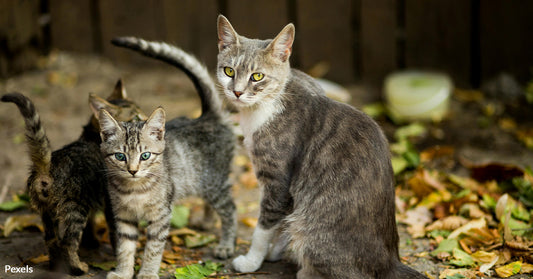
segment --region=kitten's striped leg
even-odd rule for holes
[[[215,257],[222,259],[230,258],[233,254],[235,249],[237,227],[236,208],[230,193],[230,186],[223,187],[223,189],[227,189],[221,193],[220,192],[215,195],[210,195],[206,197],[207,200],[220,217],[222,225],[221,228],[221,236],[219,244],[215,249],[214,252]]]
[[[158,274],[164,249],[170,226],[170,209],[167,214],[163,215],[160,219],[149,223],[147,230],[147,240],[144,252],[142,266],[137,278],[140,279],[155,279],[159,278]]]
[[[58,216],[61,216],[58,223],[59,247],[62,252],[63,259],[67,265],[68,272],[73,275],[80,275],[86,273],[89,268],[87,264],[79,260],[78,252],[83,232],[88,220],[88,211],[84,208],[74,202],[67,202],[58,206]]]
[[[117,245],[115,253],[117,258],[117,266],[114,271],[107,274],[107,279],[128,279],[133,278],[134,272],[134,257],[136,250],[136,244],[138,237],[137,221],[131,221],[119,218],[116,218],[116,233]]]

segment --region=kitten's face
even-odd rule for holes
[[[290,69],[288,61],[294,37],[294,28],[292,24],[286,26],[280,34],[274,40],[253,40],[238,35],[225,17],[219,16],[218,25],[219,47],[217,77],[224,90],[225,97],[238,107],[251,107],[273,98],[283,91]]]
[[[160,171],[162,163],[162,156],[165,146],[164,134],[165,130],[165,115],[163,109],[160,108],[155,110],[146,122],[118,122],[106,111],[102,109],[99,113],[100,126],[102,141],[101,148],[104,155],[108,173],[111,178],[118,178],[137,180],[153,176]]]

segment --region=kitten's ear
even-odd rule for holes
[[[238,35],[232,26],[227,18],[222,15],[219,15],[217,20],[218,42],[218,47],[219,51],[221,51],[226,48],[239,43],[238,39]]]
[[[165,129],[165,112],[163,108],[159,107],[151,114],[149,118],[146,122],[144,126],[143,131],[146,133],[148,133],[148,137],[152,138],[154,140],[160,141],[164,139]]]
[[[94,115],[98,120],[100,115],[100,110],[104,109],[111,113],[112,114],[116,114],[118,111],[118,107],[99,97],[92,93],[90,93],[89,96],[89,105]]]
[[[119,123],[104,109],[101,109],[98,114],[99,123],[100,127],[100,132],[101,138],[103,142],[106,142],[113,139],[118,136],[118,135],[121,130]]]
[[[107,100],[114,100],[121,99],[125,99],[127,98],[127,94],[125,88],[121,79],[119,79],[116,84],[113,91],[110,96],[107,97]]]
[[[286,26],[283,29],[273,40],[267,47],[267,48],[275,58],[279,59],[283,62],[287,61],[292,51],[292,46],[294,41],[295,35],[295,26],[291,23]]]

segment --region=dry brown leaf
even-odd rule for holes
[[[42,255],[29,259],[30,262],[34,264],[39,264],[44,262],[48,262],[49,261],[49,257],[48,255],[40,254]]]
[[[448,276],[450,276],[450,277],[454,275],[459,274],[465,277],[466,278],[473,279],[477,278],[475,272],[472,270],[462,268],[460,269],[446,269],[440,273],[439,278],[440,279],[444,279]]]
[[[487,226],[486,220],[484,218],[480,218],[469,222],[453,231],[448,237],[448,239],[451,239],[456,238],[460,235],[469,231],[476,228],[480,229],[488,227]]]
[[[25,228],[32,227],[37,227],[41,232],[45,230],[44,229],[40,216],[36,214],[26,214],[22,215],[17,215],[8,217],[4,224],[4,237],[8,237],[14,230],[21,230]]]
[[[249,171],[244,173],[240,176],[239,182],[247,189],[252,189],[257,187],[258,183],[257,179],[253,171]]]
[[[428,226],[426,227],[426,231],[441,230],[448,230],[452,231],[458,228],[467,223],[468,223],[468,219],[465,218],[460,216],[448,216],[434,222]]]
[[[240,221],[248,227],[253,228],[255,228],[258,222],[258,218],[252,217],[243,217]]]
[[[177,236],[190,235],[194,235],[198,234],[197,232],[191,229],[185,227],[185,228],[171,230],[169,233],[169,236]]]

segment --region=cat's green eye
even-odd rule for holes
[[[143,153],[142,153],[140,157],[142,161],[143,160],[147,160],[151,157],[151,153],[149,152],[145,152]]]
[[[234,77],[235,73],[234,69],[233,69],[229,67],[224,67],[224,71],[227,76],[230,77]]]
[[[116,159],[119,161],[126,161],[126,155],[123,153],[116,153],[114,154]]]
[[[264,78],[264,74],[260,73],[253,73],[251,76],[251,80],[254,81],[259,81],[263,79]]]

